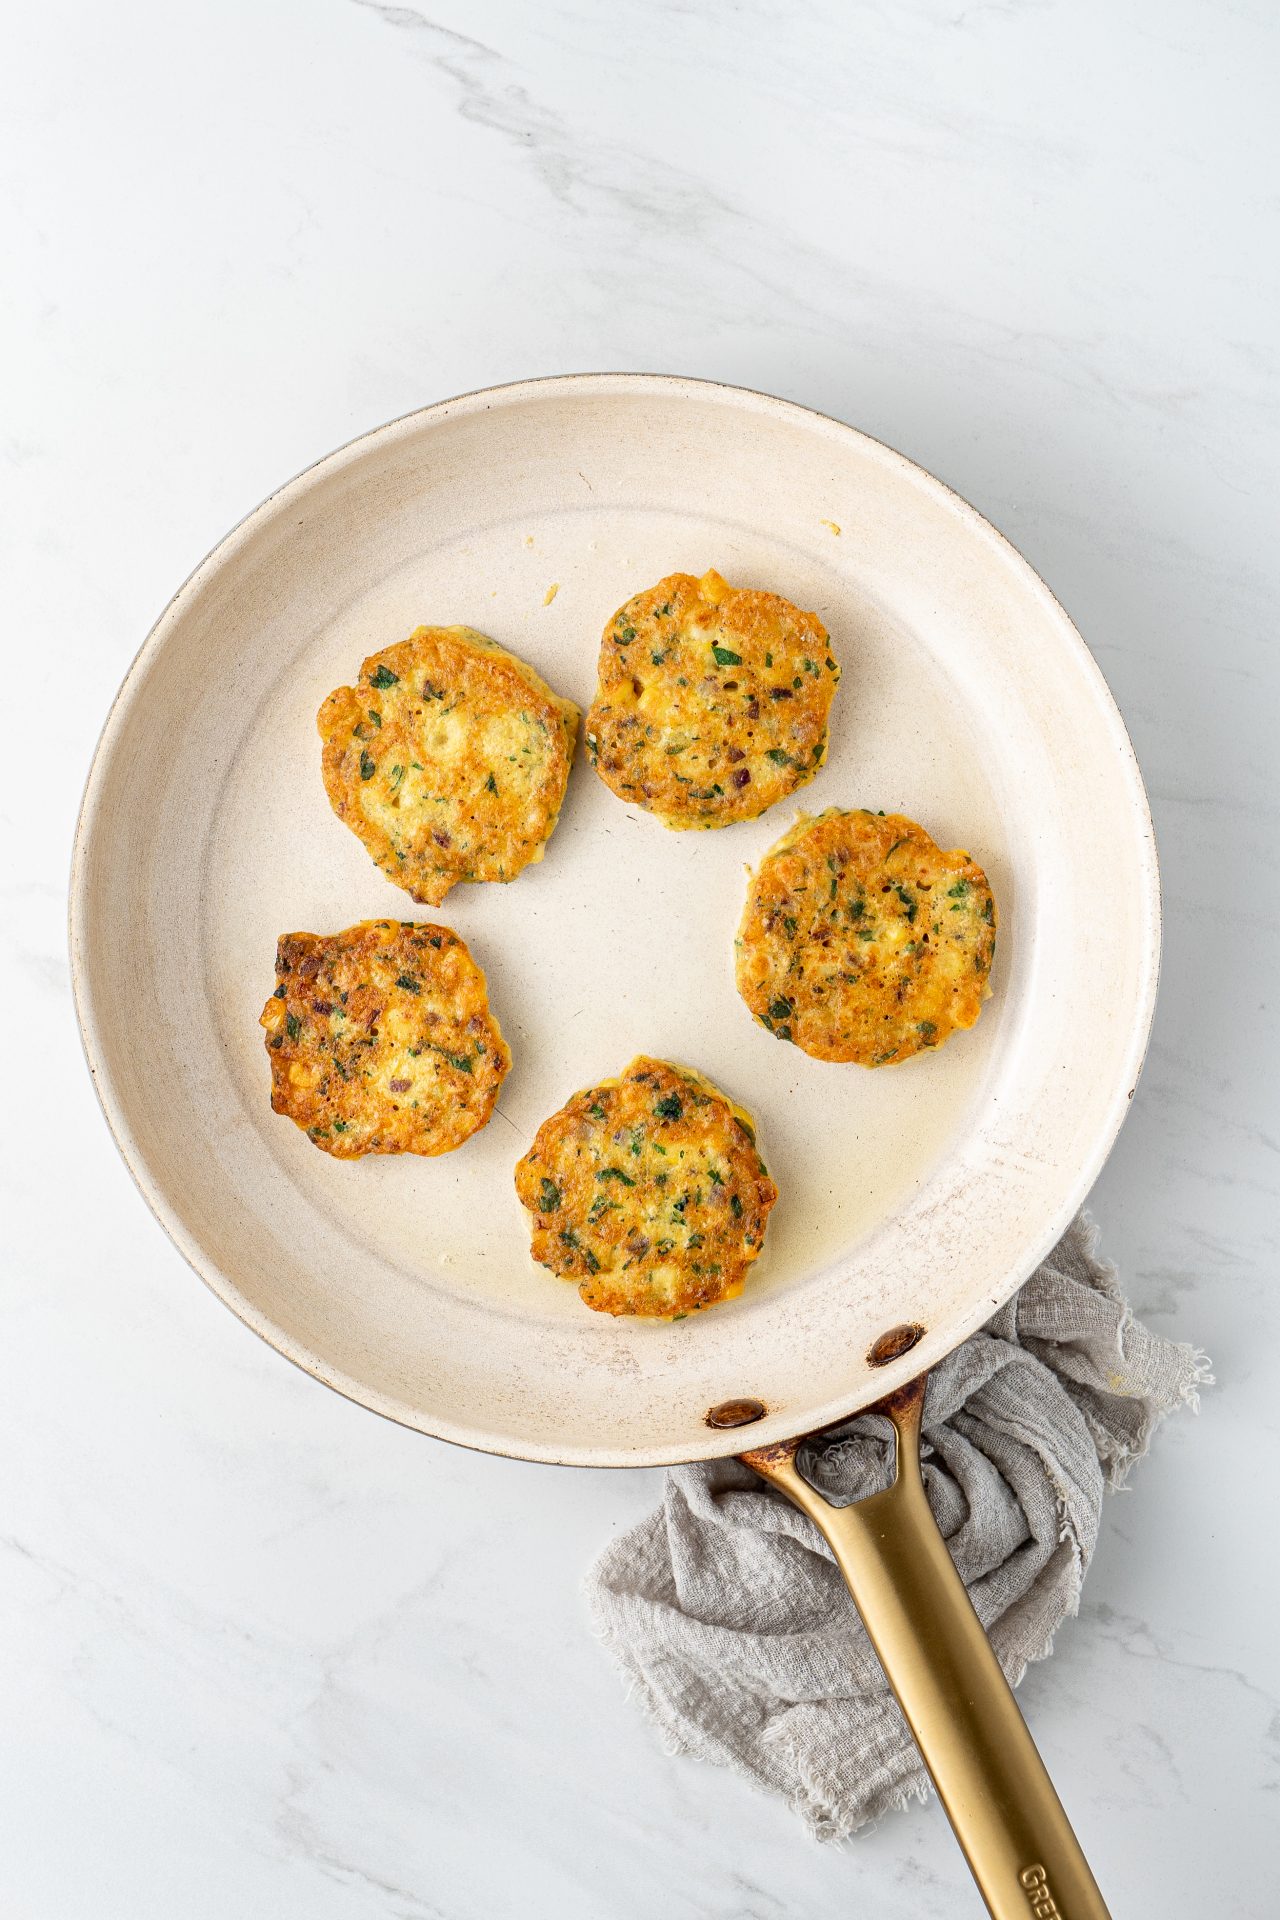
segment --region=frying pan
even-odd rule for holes
[[[928,1511],[917,1452],[925,1371],[986,1321],[1050,1249],[1098,1173],[1132,1096],[1153,1012],[1159,945],[1158,879],[1151,824],[1132,748],[1100,674],[1070,621],[1026,563],[965,502],[899,455],[848,427],[775,398],[682,378],[592,374],[507,386],[429,407],[355,441],[280,489],[235,529],[182,586],[142,648],[110,713],[88,781],[73,863],[70,952],[85,1051],[109,1125],[143,1194],[189,1263],[249,1326],[317,1378],[368,1407],[433,1436],[517,1457],[582,1465],[658,1465],[738,1453],[813,1517],[832,1545],[992,1915],[1097,1917],[1104,1906]],[[765,586],[822,615],[843,668],[827,761],[802,801],[905,812],[985,865],[1001,911],[992,998],[976,1028],[936,1052],[876,1073],[815,1062],[753,1025],[733,990],[730,943],[752,866],[794,810],[709,834],[671,834],[578,767],[546,859],[509,887],[459,887],[441,911],[481,961],[516,1062],[492,1124],[455,1155],[335,1163],[271,1111],[258,1016],[279,932],[413,912],[329,809],[320,782],[315,709],[369,652],[424,622],[471,624],[511,647],[585,708],[603,621],[631,593],[669,572],[714,566],[735,583]],[[753,1111],[780,1195],[763,1255],[740,1299],[676,1324],[608,1320],[532,1263],[511,1172],[541,1120],[573,1090],[619,1069],[638,1051],[695,1064]],[[796,1471],[797,1440],[875,1404],[895,1422],[898,1476],[888,1491],[836,1512]]]

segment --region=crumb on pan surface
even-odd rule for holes
[[[877,1067],[941,1046],[953,1032],[973,1026],[987,997],[996,936],[996,910],[985,872],[966,852],[941,850],[922,827],[901,815],[830,809],[816,817],[801,816],[761,861],[753,877],[734,949],[738,990],[760,1025],[818,1059]]]
[[[579,714],[573,703],[556,695],[531,666],[469,627],[419,627],[408,639],[379,651],[364,661],[356,686],[341,686],[327,697],[318,714],[324,784],[334,811],[357,836],[384,873],[420,903],[438,905],[458,881],[509,881],[542,856],[561,809],[572,761]]]
[[[675,573],[627,601],[607,624],[601,643],[596,696],[585,723],[586,746],[597,773],[619,798],[643,806],[670,828],[710,828],[753,818],[809,781],[826,757],[828,716],[840,674],[823,621],[771,592],[731,587],[714,569],[701,577]]]
[[[488,1122],[512,1058],[488,1004],[485,977],[461,939],[445,926],[377,919],[328,935],[299,932],[280,936],[276,959],[277,985],[261,1016],[272,1074],[272,1108],[293,1120],[320,1149],[338,1158],[405,1152],[430,1156],[452,1151]]]
[[[696,1070],[640,1055],[618,1076],[578,1092],[540,1127],[532,1147],[515,1169],[516,1192],[532,1218],[532,1256],[561,1277],[575,1281],[587,1306],[611,1314],[675,1319],[740,1293],[749,1268],[760,1253],[777,1190],[759,1156],[751,1117]]]

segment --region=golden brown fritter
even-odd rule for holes
[[[562,804],[572,760],[579,714],[574,704],[557,696],[531,667],[472,629],[420,627],[407,639],[366,659],[356,687],[339,687],[325,700],[318,715],[324,784],[334,810],[359,838],[383,872],[420,902],[437,906],[457,881],[511,880],[527,865],[541,860]]]
[[[955,1031],[973,1026],[988,995],[996,927],[995,905],[985,874],[964,850],[942,851],[922,827],[901,816],[831,809],[815,818],[803,816],[764,857],[752,881],[736,944],[736,977],[739,991],[759,1023],[816,1058],[875,1067],[941,1045]]]
[[[272,1072],[272,1108],[292,1119],[320,1149],[338,1158],[406,1152],[430,1156],[452,1151],[487,1123],[512,1059],[489,1007],[484,976],[461,939],[443,925],[369,920],[329,936],[302,932],[281,936],[276,956],[277,987],[261,1015]]]
[[[646,808],[670,828],[712,828],[755,817],[811,779],[826,755],[828,715],[840,673],[822,620],[769,592],[732,588],[712,570],[701,578],[676,573],[632,598],[611,618],[601,642],[596,697],[585,722],[587,750],[599,775],[618,797]]]
[[[749,1266],[758,1257],[777,1192],[757,1151],[751,1118],[696,1071],[641,1056],[619,1076],[576,1094],[539,1128],[533,1146],[516,1168],[516,1191],[532,1217],[533,1257],[562,1277],[575,1280],[587,1306],[616,1315],[679,1317],[740,1293]]]

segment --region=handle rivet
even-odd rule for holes
[[[877,1367],[883,1366],[901,1357],[912,1349],[924,1335],[926,1328],[916,1323],[903,1323],[888,1330],[875,1341],[867,1353],[867,1364]]]
[[[705,1415],[705,1424],[716,1429],[730,1429],[752,1424],[765,1416],[768,1408],[756,1398],[745,1397],[738,1399],[728,1400],[710,1408]]]

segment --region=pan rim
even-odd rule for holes
[[[455,413],[489,411],[494,404],[517,405],[552,390],[561,395],[627,390],[671,397],[694,392],[779,417],[798,417],[833,434],[869,445],[902,475],[937,498],[988,548],[1012,561],[1073,649],[1091,683],[1099,713],[1114,738],[1129,793],[1131,830],[1143,885],[1141,973],[1132,997],[1124,1066],[1090,1147],[1058,1206],[1018,1265],[942,1331],[931,1330],[918,1346],[849,1396],[835,1396],[803,1423],[810,1432],[839,1423],[920,1374],[980,1328],[1047,1256],[1077,1212],[1111,1151],[1132,1099],[1148,1048],[1158,988],[1161,940],[1160,880],[1153,823],[1136,755],[1126,725],[1097,662],[1064,607],[1017,548],[952,487],[886,443],[815,408],[731,383],[675,374],[602,372],[542,376],[469,391],[403,414],[356,436],[299,471],[254,506],[205,554],[169,599],[138,649],[107,712],[86,776],[73,840],[68,903],[68,937],[72,990],[81,1045],[104,1119],[139,1194],[189,1267],[243,1323],[292,1364],[352,1402],[419,1433],[473,1450],[537,1463],[607,1467],[665,1466],[734,1455],[748,1438],[758,1447],[796,1436],[795,1415],[767,1416],[746,1430],[706,1430],[706,1444],[692,1454],[686,1445],[657,1445],[623,1449],[522,1441],[446,1420],[433,1418],[329,1365],[251,1306],[183,1224],[150,1170],[112,1089],[100,1048],[83,945],[87,856],[99,793],[115,740],[144,682],[149,664],[207,575],[233,557],[265,518],[381,441],[389,445]]]

